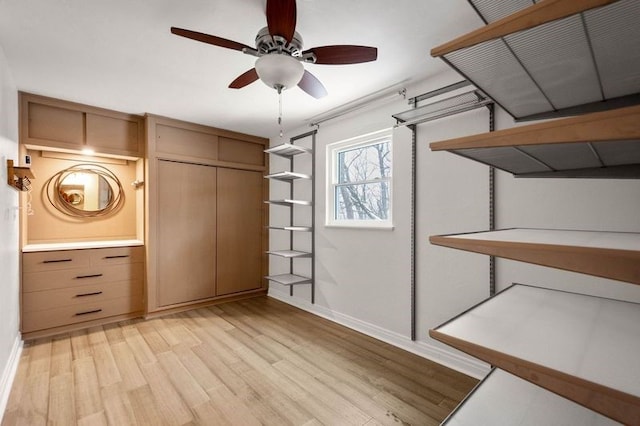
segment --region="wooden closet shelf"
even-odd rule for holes
[[[640,304],[516,284],[429,332],[431,337],[562,396],[624,424],[640,424],[640,369],[636,368],[640,348]]]
[[[557,120],[431,143],[430,148],[434,151],[445,150],[523,177],[603,177],[640,178],[640,105],[619,109]]]
[[[515,229],[502,230],[452,235],[432,236],[428,239],[433,244],[520,261],[592,275],[636,284],[640,284],[640,233],[538,229]]]
[[[536,2],[507,2],[496,0],[468,0],[487,25],[431,50],[432,56],[441,58],[518,120],[536,120],[546,118],[555,118],[640,104],[640,95],[636,77],[640,59],[637,54],[637,41],[640,34],[636,19],[640,13],[640,3],[636,0],[548,0]]]
[[[444,426],[468,426],[501,424],[506,425],[533,426],[557,424],[576,425],[609,426],[621,424],[613,420],[521,379],[509,373],[499,369],[493,369],[491,373],[477,386],[442,424]]]

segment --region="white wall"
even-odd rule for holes
[[[481,109],[417,126],[417,237],[416,342],[410,342],[410,227],[409,218],[410,196],[410,132],[405,128],[394,130],[394,230],[335,229],[325,227],[326,144],[385,128],[394,124],[391,114],[410,109],[406,102],[398,101],[377,105],[322,124],[318,133],[316,154],[317,276],[316,305],[310,305],[309,285],[297,287],[292,298],[283,286],[271,283],[269,295],[478,377],[487,372],[487,366],[429,338],[427,331],[486,298],[489,292],[488,256],[429,245],[428,235],[487,230],[489,225],[489,170],[487,166],[444,152],[431,152],[428,147],[429,142],[488,131],[488,110]],[[496,227],[536,227],[640,232],[640,180],[566,179],[518,179],[499,170],[496,174]],[[496,269],[498,291],[516,282],[640,302],[639,286],[497,258]],[[459,75],[449,71],[408,88],[408,96],[415,96],[460,80]],[[514,127],[515,122],[497,107],[496,129]],[[285,210],[271,208],[272,221],[286,221]],[[283,235],[271,233],[271,248],[288,242]],[[282,262],[271,259],[272,274],[284,272]],[[273,199],[283,195],[281,184],[271,184]],[[285,164],[274,159],[270,167],[274,171],[282,171]],[[310,130],[306,128],[289,133],[284,139]],[[299,196],[308,196],[311,189],[305,189]],[[283,142],[272,139],[273,145]]]
[[[484,229],[488,226],[488,168],[444,153],[430,153],[428,141],[486,131],[488,127],[488,114],[486,110],[467,113],[463,116],[418,126],[417,238],[416,243],[416,321],[417,341],[411,342],[410,282],[411,264],[410,227],[411,131],[406,127],[395,128],[393,136],[393,230],[332,228],[325,226],[326,176],[326,146],[331,143],[394,126],[395,122],[391,114],[411,109],[406,100],[398,97],[390,101],[375,103],[370,107],[321,124],[317,135],[316,158],[316,305],[310,305],[310,286],[302,285],[295,288],[293,298],[289,297],[288,289],[275,283],[270,284],[270,295],[321,315],[396,345],[477,376],[483,375],[486,370],[484,364],[456,352],[429,338],[428,330],[482,300],[488,295],[488,259],[431,246],[428,242],[428,235]],[[448,74],[409,89],[408,97],[458,81],[459,77]],[[287,219],[287,211],[279,207],[271,207],[271,222],[280,224]],[[279,231],[271,232],[271,248],[281,248],[289,242]],[[271,273],[285,273],[286,265],[278,259],[270,259]],[[272,183],[271,198],[283,198],[282,183]],[[270,165],[273,172],[281,171],[287,164],[275,158]],[[287,137],[311,130],[307,128],[288,133]],[[296,158],[304,173],[305,164]],[[272,146],[283,142],[272,139]],[[309,196],[310,190],[300,196]]]
[[[18,160],[18,118],[17,91],[6,62],[3,50],[0,46],[0,207],[0,358],[0,420],[4,411],[15,369],[21,344],[19,332],[19,255],[18,234],[19,229],[18,212],[18,192],[7,185],[6,159]]]
[[[640,232],[640,179],[543,179],[515,178],[510,174],[498,171],[496,175],[496,227],[501,228],[519,227],[628,232]],[[640,286],[606,279],[503,259],[496,259],[497,289],[503,289],[515,282],[589,294],[618,299],[640,302]],[[516,124],[509,115],[500,110],[496,121],[497,129],[512,127]]]

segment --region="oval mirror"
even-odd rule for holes
[[[93,217],[106,215],[120,208],[124,200],[123,189],[117,177],[109,170],[104,167],[92,164],[81,164],[63,170],[54,175],[47,183],[47,195],[51,204],[57,209],[65,214],[78,217]]]

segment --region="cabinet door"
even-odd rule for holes
[[[212,297],[215,295],[216,259],[216,167],[158,160],[157,251],[156,263],[157,267],[157,298],[159,307]]]
[[[218,168],[218,194],[217,283],[217,295],[222,295],[260,288],[262,284],[262,246],[263,224],[262,220],[263,210],[263,175],[259,172]]]
[[[130,154],[144,156],[144,151],[142,133],[142,120],[138,117],[115,117],[90,113],[86,113],[86,145],[101,152],[111,152],[124,155]]]

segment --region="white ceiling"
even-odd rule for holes
[[[215,35],[253,46],[256,33],[266,25],[264,0],[0,0],[0,42],[19,90],[50,96],[131,113],[151,113],[266,137],[277,136],[278,97],[276,91],[258,81],[240,90],[229,89],[227,84],[252,67],[256,58],[235,51],[201,43],[170,34],[170,27],[175,26]],[[378,48],[378,61],[364,64],[335,66],[306,64],[306,68],[322,81],[330,95],[317,101],[297,88],[283,92],[283,113],[285,128],[297,128],[308,122],[310,118],[398,83],[418,81],[443,71],[447,67],[439,60],[428,56],[431,48],[483,24],[465,0],[298,0],[297,31],[303,36],[304,48],[335,44],[369,45]]]

